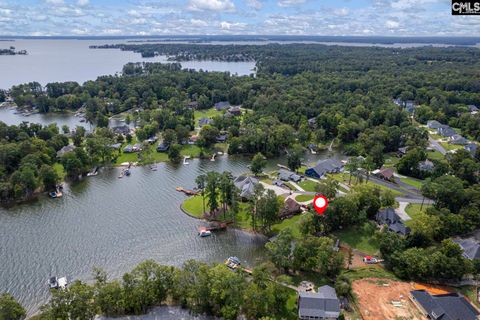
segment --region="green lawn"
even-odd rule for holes
[[[336,236],[343,242],[349,245],[349,246],[367,254],[373,255],[378,253],[379,249],[378,244],[374,238],[373,234],[369,234],[364,228],[353,227],[335,233]]]
[[[63,165],[60,163],[55,163],[53,166],[53,168],[57,174],[58,178],[59,176],[59,181],[63,181],[66,175]]]
[[[424,183],[424,181],[410,177],[403,177],[399,179],[401,180],[401,181],[420,190],[421,190],[422,187]]]
[[[464,147],[460,145],[454,145],[447,142],[440,142],[440,144],[446,149],[444,150],[450,151],[454,150],[463,149]]]
[[[193,197],[188,197],[182,204],[182,209],[192,216],[199,218],[203,218],[203,203],[202,196],[191,196]],[[205,208],[208,212],[209,208],[207,203],[207,199],[205,199]]]
[[[399,158],[395,155],[397,154],[389,154],[389,155],[385,157],[385,161],[384,166],[387,167],[395,167],[399,160]]]
[[[306,191],[311,192],[315,192],[315,188],[318,184],[319,183],[306,179],[308,180],[304,180],[298,183],[298,185]]]
[[[427,158],[431,160],[435,160],[440,161],[444,160],[445,158],[439,151],[435,150],[432,150],[427,152]]]
[[[314,197],[313,195],[303,194],[301,195],[299,195],[295,197],[295,200],[298,202],[304,202],[312,200]]]
[[[406,225],[410,227],[411,227],[414,221],[423,215],[425,215],[425,213],[426,209],[430,206],[424,204],[422,210],[420,210],[421,204],[408,204],[405,210],[407,213],[411,218],[411,220],[407,221],[406,220]]]
[[[273,225],[272,227],[272,231],[277,234],[278,233],[286,229],[290,229],[292,232],[293,236],[297,239],[301,237],[300,228],[300,223],[304,215],[297,215],[289,219],[285,219],[279,223]]]
[[[377,184],[371,181],[371,180],[367,182],[365,178],[362,184],[366,184],[370,186],[379,188],[379,189],[384,191],[389,190],[392,192],[394,196],[399,196],[403,194],[403,193],[385,186]],[[348,186],[349,179],[350,179],[348,173],[340,173],[336,174],[329,174],[328,177],[336,180]],[[355,181],[355,177],[352,176],[351,183],[350,187],[353,188],[356,186]]]
[[[143,153],[145,157],[141,164],[146,164],[156,162],[165,162],[169,160],[167,152],[156,152],[157,143],[152,145],[148,145],[149,151]],[[190,156],[193,158],[198,158],[201,152],[201,148],[195,145],[181,145],[181,156]],[[119,165],[125,162],[137,162],[139,153],[124,153],[122,151],[114,164]],[[128,144],[123,144],[122,149]]]

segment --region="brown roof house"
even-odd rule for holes
[[[388,181],[392,181],[394,178],[394,170],[391,168],[382,168],[378,170],[373,171],[374,175],[380,178]]]
[[[291,217],[302,212],[301,207],[301,205],[291,198],[289,198],[284,202],[284,207],[280,210],[279,217],[282,219]]]

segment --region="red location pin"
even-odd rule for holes
[[[323,215],[324,212],[328,206],[328,201],[326,197],[322,195],[319,195],[314,198],[313,205],[315,209],[319,215]]]

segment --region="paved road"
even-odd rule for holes
[[[447,152],[443,146],[436,140],[429,136],[429,140],[430,146],[439,152],[443,155],[445,155]]]

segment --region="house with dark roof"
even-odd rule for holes
[[[131,145],[127,145],[123,150],[124,153],[132,153],[133,151],[133,147]]]
[[[434,170],[435,166],[433,162],[427,159],[424,161],[419,162],[418,167],[419,170],[422,171],[427,172],[431,172]]]
[[[230,104],[228,101],[224,101],[220,102],[216,102],[214,106],[217,111],[221,111],[224,110],[229,109],[231,105]]]
[[[455,134],[449,138],[449,142],[450,144],[459,145],[464,145],[468,144],[468,140],[462,136],[458,134]]]
[[[205,118],[200,118],[198,122],[199,126],[199,127],[203,127],[204,125],[208,125],[210,124],[212,120],[209,118],[207,118],[203,117]]]
[[[475,114],[478,113],[479,109],[476,105],[468,105],[469,111],[471,114]]]
[[[471,260],[476,259],[480,259],[480,243],[474,239],[472,238],[457,238],[452,241],[456,243],[462,248],[463,252],[463,256],[466,258]]]
[[[407,147],[402,147],[398,148],[397,152],[397,156],[399,157],[403,157],[407,152]]]
[[[386,208],[378,211],[376,215],[376,220],[379,225],[382,226],[384,225],[387,226],[389,231],[404,235],[408,234],[411,231],[409,227],[405,226],[399,215],[395,211],[393,208]]]
[[[59,158],[66,154],[67,153],[72,152],[77,148],[73,144],[65,146],[58,151],[57,152],[56,154]]]
[[[424,290],[415,290],[411,292],[411,299],[415,304],[428,319],[443,320],[478,320],[479,313],[476,308],[471,305],[461,294],[455,293],[432,295],[428,292]]]
[[[169,144],[163,141],[160,143],[159,144],[156,149],[157,152],[166,152],[169,148]]]
[[[320,178],[326,174],[329,173],[339,173],[343,171],[344,165],[343,163],[335,159],[330,158],[328,159],[318,161],[316,165],[305,170],[305,175],[311,177],[316,178]]]
[[[150,144],[154,144],[158,139],[158,138],[157,136],[153,136],[149,138],[145,141]]]
[[[472,143],[468,143],[468,144],[464,146],[464,149],[468,151],[473,156],[475,156],[477,151],[478,146],[476,145],[478,144]]]
[[[134,152],[138,152],[142,151],[143,146],[142,145],[137,143],[138,144],[134,144],[132,148],[133,153]]]
[[[435,129],[435,130],[442,126],[442,124],[436,120],[431,120],[427,122],[427,127],[430,129]]]
[[[298,316],[300,320],[310,320],[314,319],[325,320],[338,319],[340,315],[340,302],[336,294],[335,289],[330,286],[326,285],[321,287],[320,287],[316,293],[312,292],[299,292],[298,305]]]
[[[283,181],[278,179],[275,180],[274,181],[273,179],[272,184],[280,187],[284,187],[285,185]]]
[[[295,173],[284,169],[281,169],[279,170],[278,179],[284,181],[289,181],[300,182],[302,177],[299,175]]]
[[[251,176],[238,176],[234,181],[234,185],[240,190],[240,194],[241,198],[246,199],[247,199],[251,198],[254,194],[254,188],[259,182],[260,181],[256,178]]]
[[[437,133],[442,136],[447,137],[451,137],[455,135],[456,133],[454,129],[447,125],[442,125],[437,129]]]
[[[117,143],[110,145],[111,148],[115,150],[119,150],[121,148],[122,144],[120,143]]]
[[[115,134],[120,134],[125,135],[130,133],[130,127],[126,125],[121,126],[113,127],[112,129]]]

